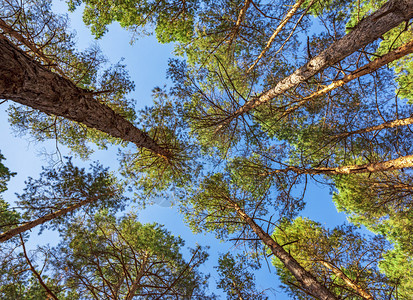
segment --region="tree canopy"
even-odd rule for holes
[[[206,270],[218,273],[217,288],[223,291],[228,299],[270,299],[273,289],[262,289],[253,274],[265,265],[274,270],[284,292],[293,299],[409,299],[413,293],[413,187],[412,110],[413,60],[413,0],[267,0],[160,0],[126,1],[78,0],[67,2],[69,11],[81,10],[84,22],[97,40],[105,36],[115,21],[131,34],[131,43],[154,33],[159,43],[171,43],[173,47],[164,87],[153,87],[152,106],[138,109],[128,94],[136,88],[127,70],[136,67],[120,62],[110,65],[97,44],[83,51],[79,50],[67,16],[55,14],[51,0],[0,0],[0,97],[2,106],[8,105],[9,122],[19,136],[25,136],[37,142],[52,140],[83,160],[64,158],[43,170],[38,179],[29,178],[22,193],[18,191],[16,203],[0,197],[0,296],[5,299],[212,299],[218,298],[204,269],[208,256],[206,247],[198,246],[184,250],[184,241],[159,224],[144,224],[139,221],[139,211],[160,199],[172,197],[181,217],[194,234],[211,233],[219,240],[234,246],[234,253],[221,253],[214,267]],[[301,215],[306,205],[316,200],[308,197],[308,189],[328,188],[337,210],[346,214],[349,222],[330,229]],[[119,170],[114,172],[96,162],[86,169],[76,164],[87,164],[94,149],[118,146]],[[56,245],[31,245],[33,229],[43,236],[59,233]],[[0,193],[4,192],[14,173],[3,164],[4,158],[0,153]]]

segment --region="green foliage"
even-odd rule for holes
[[[391,172],[351,176],[342,176],[335,178],[335,181],[338,192],[334,194],[333,198],[339,210],[346,212],[353,223],[366,226],[370,230],[376,233],[383,235],[394,244],[394,249],[390,250],[383,254],[383,259],[379,265],[381,271],[385,273],[387,277],[398,284],[397,289],[397,293],[400,299],[408,299],[413,291],[411,271],[413,254],[411,246],[413,242],[412,232],[413,227],[411,174],[398,171]]]
[[[45,290],[41,285],[38,280],[32,272],[16,240],[11,240],[12,243],[9,242],[0,244],[0,298],[6,300],[26,299],[33,300],[47,299],[48,297]],[[62,289],[60,282],[57,278],[51,278],[47,273],[47,262],[43,261],[49,257],[43,255],[44,253],[38,248],[33,251],[28,251],[28,256],[33,266],[41,275],[43,282],[53,291],[58,295],[59,299],[66,300],[77,300],[80,299],[71,295],[66,297],[61,293]],[[35,263],[39,260],[39,264]]]
[[[122,1],[68,0],[71,11],[82,6],[84,20],[98,39],[105,33],[112,22],[117,22],[135,35],[155,33],[160,43],[175,43],[174,53],[186,61],[171,60],[168,75],[173,81],[171,92],[157,87],[154,91],[154,104],[136,113],[131,102],[124,97],[135,87],[121,63],[103,71],[106,60],[95,46],[80,53],[76,48],[73,35],[68,33],[66,18],[52,14],[50,0],[32,1],[24,6],[4,2],[1,7],[6,21],[40,47],[51,64],[22,45],[26,53],[54,72],[60,72],[130,121],[135,121],[152,138],[173,154],[168,161],[144,149],[121,150],[121,172],[135,189],[137,202],[143,207],[156,197],[164,197],[174,191],[186,221],[194,232],[212,232],[220,239],[246,239],[245,246],[257,250],[260,242],[240,217],[240,210],[258,222],[278,225],[272,237],[304,267],[339,298],[360,299],[361,295],[342,278],[347,278],[378,299],[407,299],[412,293],[412,185],[410,172],[396,171],[321,179],[323,183],[334,184],[338,191],[334,196],[337,207],[347,213],[352,221],[388,238],[392,245],[381,237],[364,237],[352,225],[326,229],[318,223],[302,218],[292,220],[305,205],[304,196],[308,181],[320,179],[288,170],[292,166],[298,169],[330,167],[378,162],[412,153],[412,132],[406,127],[357,134],[351,131],[412,115],[412,110],[398,99],[412,100],[412,56],[407,56],[374,73],[304,103],[303,99],[371,61],[372,56],[384,54],[412,39],[412,25],[403,24],[383,35],[382,41],[368,45],[359,52],[325,69],[288,91],[221,127],[243,104],[256,98],[340,38],[383,4],[384,0],[306,1],[278,35],[253,70],[248,70],[266,46],[275,29],[296,0],[251,2],[238,28],[236,24],[245,1],[157,0]],[[122,194],[124,187],[107,170],[96,164],[88,172],[73,166],[70,161],[59,170],[46,169],[38,180],[30,179],[19,203],[24,209],[24,218],[30,220],[89,198],[97,198],[83,210],[53,221],[48,228],[58,229],[64,239],[50,252],[52,262],[44,278],[62,299],[125,298],[132,288],[137,298],[184,298],[207,299],[204,289],[206,278],[196,270],[208,255],[200,248],[192,250],[193,258],[187,263],[180,252],[184,242],[158,225],[141,225],[133,213],[117,220],[115,215],[129,200]],[[85,159],[90,152],[90,140],[102,148],[119,141],[62,118],[44,115],[27,108],[14,106],[10,110],[11,122],[18,133],[28,132],[38,140],[55,139]],[[230,299],[265,299],[265,295],[256,289],[250,263],[245,256],[227,254],[220,257],[218,287],[223,289]],[[0,269],[0,280],[4,280],[3,298],[31,297],[44,298],[44,292],[27,272],[12,277],[25,266],[16,255],[16,269],[10,263]],[[310,299],[293,276],[277,258],[272,261],[286,291],[295,299]],[[1,212],[9,225],[19,221],[20,216],[9,212],[8,203],[1,204]],[[1,190],[11,174],[0,162],[0,186]],[[282,218],[283,222],[272,221],[274,216]],[[398,98],[391,102],[395,90]]]
[[[112,298],[125,297],[135,285],[133,295],[140,299],[168,299],[174,297],[201,299],[208,299],[208,296],[204,294],[205,278],[197,269],[207,258],[206,252],[199,247],[191,252],[193,256],[190,262],[185,261],[180,252],[184,244],[183,240],[173,236],[161,226],[157,224],[142,224],[137,221],[136,215],[130,214],[118,220],[103,210],[93,217],[86,220],[79,218],[68,227],[63,237],[63,241],[54,249],[53,270],[55,278],[61,278],[61,284],[69,291],[75,291],[81,299]]]
[[[13,176],[17,174],[10,171],[2,162],[2,160],[5,160],[5,158],[0,152],[0,193],[2,193],[6,191],[7,189],[7,183],[11,178]]]
[[[92,33],[99,39],[107,30],[107,26],[114,21],[118,22],[122,27],[126,28],[135,34],[151,34],[150,28],[154,26],[158,40],[162,43],[167,43],[175,41],[186,42],[192,37],[194,15],[198,8],[198,0],[183,1],[173,0],[164,1],[164,0],[149,1],[145,0],[141,1],[123,1],[119,2],[113,1],[87,0],[83,1],[79,0],[68,0],[69,8],[73,12],[80,4],[84,4],[83,19],[86,25],[90,26]]]
[[[380,270],[385,273],[387,277],[398,284],[397,289],[396,295],[398,295],[399,299],[409,299],[413,293],[413,260],[411,255],[401,250],[397,245],[394,249],[390,250],[383,254],[383,260],[379,264]]]
[[[355,2],[354,0],[333,0],[317,1],[305,0],[302,6],[308,8],[310,4],[309,13],[315,17],[319,17],[331,13],[336,14],[336,19],[343,19],[348,18],[347,13],[349,9],[349,6]]]
[[[372,231],[385,236],[391,241],[399,245],[401,249],[412,256],[411,246],[413,239],[411,234],[413,226],[412,204],[411,175],[397,171],[393,172],[369,174],[362,174],[354,176],[339,176],[334,179],[338,192],[334,194],[333,198],[339,211],[345,211],[349,216],[350,220],[356,224],[365,226]]]
[[[126,66],[120,62],[108,67],[108,61],[102,54],[99,48],[95,45],[83,51],[78,50],[75,42],[76,36],[69,32],[67,16],[57,15],[52,12],[50,0],[29,0],[24,2],[24,7],[16,1],[1,1],[2,19],[33,46],[38,49],[35,53],[23,45],[22,49],[37,61],[41,62],[44,66],[70,80],[87,93],[95,93],[95,97],[98,101],[107,105],[122,116],[131,121],[136,117],[133,107],[133,102],[127,99],[126,95],[134,89],[134,84],[131,80],[126,70]],[[96,143],[101,149],[106,149],[108,143],[117,144],[122,142],[106,134],[61,117],[51,116],[27,107],[12,105],[9,111],[9,120],[16,133],[20,135],[29,134],[38,141],[53,139],[62,144],[67,146],[82,158],[87,158],[92,151],[89,142]],[[13,35],[9,38],[13,41]]]
[[[150,199],[157,197],[166,197],[172,187],[179,195],[178,191],[191,184],[192,179],[197,177],[202,170],[202,163],[197,159],[199,147],[193,143],[187,133],[187,124],[180,116],[182,115],[183,105],[179,103],[174,103],[169,95],[162,88],[155,88],[153,91],[153,107],[147,107],[139,112],[138,124],[162,147],[166,148],[172,153],[172,157],[166,162],[164,158],[154,155],[150,152],[144,149],[121,152],[121,172],[135,188],[135,192],[136,199],[143,207],[150,203]]]
[[[0,233],[8,230],[12,226],[18,223],[20,218],[20,214],[14,210],[10,210],[10,204],[4,200],[1,194],[7,190],[7,183],[13,175],[17,174],[10,171],[1,161],[6,159],[4,157],[0,152]]]
[[[77,168],[69,158],[64,165],[57,169],[51,168],[47,169],[45,168],[38,179],[29,178],[23,193],[18,196],[18,205],[24,210],[23,217],[27,220],[31,220],[36,219],[51,212],[68,207],[86,200],[92,201],[80,209],[88,214],[102,209],[106,209],[113,213],[124,208],[129,199],[123,195],[124,189],[123,185],[117,178],[101,165],[97,163],[91,165],[88,172],[83,168]],[[63,230],[71,221],[75,216],[79,214],[78,209],[42,225],[42,228],[47,228]]]
[[[257,291],[255,287],[255,275],[248,270],[251,269],[257,269],[259,266],[248,261],[248,259],[245,255],[237,254],[235,257],[229,253],[220,256],[218,260],[219,265],[215,267],[220,277],[217,287],[225,291],[227,295],[227,299],[235,300],[240,299],[254,299],[261,300],[268,299],[264,292]]]
[[[378,261],[382,259],[382,253],[387,250],[389,246],[383,239],[378,236],[371,238],[366,237],[357,232],[355,226],[343,225],[330,230],[323,228],[319,223],[300,217],[292,221],[282,221],[274,232],[273,237],[288,252],[308,271],[334,293],[338,296],[354,299],[362,299],[358,293],[344,282],[330,266],[338,269],[348,278],[372,295],[376,299],[383,299],[392,295],[392,291],[398,283],[382,275],[378,267]],[[295,299],[313,299],[295,287],[300,286],[298,282],[277,258],[273,258],[273,263],[283,283],[282,287]]]
[[[181,209],[189,226],[193,232],[198,233],[204,231],[213,232],[218,238],[223,239],[236,232],[242,228],[242,224],[233,208],[227,198],[232,196],[229,190],[228,183],[228,179],[221,174],[214,174],[204,178],[198,189],[194,191],[192,197],[181,203]]]

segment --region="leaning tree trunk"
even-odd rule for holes
[[[4,242],[16,236],[37,226],[45,223],[49,221],[57,218],[77,209],[89,203],[93,202],[97,200],[96,198],[89,198],[79,202],[73,205],[48,214],[44,216],[24,224],[0,234],[0,242]]]
[[[332,264],[326,261],[320,261],[321,264],[332,271],[337,277],[342,279],[348,287],[349,287],[354,290],[361,296],[365,299],[368,300],[374,300],[373,296],[365,289],[364,289],[359,285],[351,279],[344,273],[340,269],[336,267]]]
[[[278,173],[286,173],[291,171],[298,174],[319,175],[344,175],[364,173],[369,173],[389,171],[413,167],[413,155],[409,155],[390,160],[360,165],[349,165],[337,167],[325,167],[307,168],[303,168],[292,166],[282,169],[277,169],[260,175],[266,176]]]
[[[235,111],[229,116],[216,124],[218,130],[230,123],[232,120],[264,103],[269,101],[308,79],[327,67],[335,64],[348,56],[357,50],[369,44],[380,37],[388,31],[413,17],[413,0],[390,0],[378,10],[370,16],[361,21],[351,32],[332,44],[325,50],[310,60],[305,65],[298,69],[293,73],[277,83],[274,87],[249,101]]]
[[[273,33],[264,48],[258,56],[252,65],[248,68],[247,73],[249,73],[258,63],[271,46],[275,39],[285,26],[288,22],[295,14],[302,4],[303,4],[304,0],[298,0],[292,7],[291,9],[282,20]],[[313,1],[308,5],[311,6],[313,2]]]
[[[385,129],[393,128],[411,125],[413,124],[413,117],[406,117],[408,118],[404,118],[386,122],[381,124],[364,128],[352,131],[340,133],[332,136],[333,138],[338,139],[349,137],[349,136],[354,135],[366,133],[375,131],[379,131]]]
[[[317,281],[315,277],[308,272],[286,251],[266,232],[258,225],[256,224],[254,220],[241,209],[237,203],[229,199],[227,199],[235,210],[240,218],[249,225],[251,229],[255,232],[260,239],[271,251],[285,266],[300,283],[302,288],[310,295],[319,299],[326,300],[328,299],[333,300],[337,300],[337,297],[333,294],[323,285]]]
[[[112,136],[135,144],[139,147],[145,148],[162,157],[168,158],[171,154],[168,150],[160,146],[144,132],[140,130],[127,120],[115,112],[108,106],[101,103],[97,100],[87,91],[78,87],[72,82],[48,70],[25,54],[2,35],[0,33],[0,98],[11,100],[49,114],[60,116],[106,133]]]
[[[245,0],[244,4],[239,13],[235,26],[232,30],[232,33],[230,39],[228,43],[228,47],[229,49],[234,40],[239,33],[241,25],[245,17],[247,9],[248,9],[252,1],[253,0]]]
[[[409,42],[388,53],[355,70],[349,74],[345,75],[342,79],[334,81],[330,84],[308,96],[305,97],[296,104],[286,110],[282,113],[282,117],[285,117],[304,105],[308,102],[329,92],[344,85],[349,82],[367,74],[369,74],[394,61],[407,55],[413,52],[413,40]]]

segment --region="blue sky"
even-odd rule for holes
[[[115,24],[111,25],[109,31],[100,41],[95,41],[83,24],[80,15],[81,10],[77,10],[74,14],[69,14],[71,20],[72,28],[76,30],[78,37],[78,45],[80,49],[86,48],[93,43],[98,43],[111,62],[115,63],[123,59],[136,86],[136,90],[129,96],[136,100],[136,107],[140,108],[151,105],[151,91],[156,86],[163,86],[166,82],[165,78],[168,60],[171,56],[172,45],[159,45],[154,36],[141,38],[132,45],[130,43],[130,34]],[[8,104],[1,104],[0,119],[0,149],[6,158],[5,164],[18,175],[12,179],[4,198],[13,201],[15,192],[21,192],[24,187],[24,181],[28,176],[37,177],[41,170],[41,166],[49,163],[44,157],[39,155],[43,150],[53,151],[55,146],[53,141],[38,143],[30,142],[30,137],[15,137],[10,131],[5,110]],[[222,244],[211,236],[199,235],[194,236],[185,225],[176,209],[159,205],[155,205],[139,212],[140,222],[157,222],[164,225],[175,235],[179,235],[186,240],[187,246],[194,247],[196,243],[203,245],[211,245],[210,258],[203,271],[212,273],[213,279],[216,275],[212,267],[217,263],[218,253],[233,250],[231,244]],[[341,224],[346,221],[344,214],[338,214],[331,200],[328,187],[311,184],[306,193],[307,206],[301,215],[308,217],[329,227]],[[273,269],[269,272],[265,262],[261,271],[256,274],[258,288],[274,288],[277,294],[269,293],[270,299],[290,299],[281,293]],[[110,166],[113,171],[117,169],[117,150],[113,148],[108,151],[99,150],[92,156],[92,160],[98,160],[105,166]],[[31,242],[34,244],[38,242],[45,243],[53,243],[53,234],[46,233],[41,236],[32,233]],[[56,12],[66,13],[66,4],[62,2],[57,2],[54,7]],[[212,280],[210,288],[214,290],[215,280]],[[63,154],[68,154],[64,147],[60,146]],[[78,164],[86,164],[81,162],[77,160]]]

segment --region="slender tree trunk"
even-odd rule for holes
[[[341,134],[334,135],[333,138],[344,138],[353,135],[366,133],[374,131],[376,131],[389,128],[395,128],[395,127],[411,125],[413,124],[413,117],[410,117],[401,119],[391,121],[374,126],[368,127],[353,131],[341,133]]]
[[[344,77],[343,79],[335,81],[327,86],[316,92],[304,98],[296,104],[285,111],[282,116],[283,117],[287,116],[306,103],[331,91],[337,88],[342,86],[351,81],[365,75],[373,72],[393,61],[398,59],[408,54],[413,53],[413,40],[407,43],[392,51],[357,69]]]
[[[139,287],[140,282],[145,273],[146,273],[147,259],[146,254],[144,257],[144,260],[138,274],[136,276],[134,281],[129,289],[128,293],[125,298],[125,300],[132,300],[135,295],[136,292]]]
[[[39,283],[45,290],[48,297],[50,297],[55,300],[59,300],[59,299],[50,289],[45,283],[42,278],[41,276],[36,270],[32,264],[28,256],[23,238],[20,234],[20,239],[22,244],[23,252],[23,254],[33,274],[37,279]]]
[[[406,168],[413,168],[413,155],[408,155],[391,160],[374,163],[365,164],[361,165],[351,165],[336,167],[320,167],[308,169],[291,166],[283,169],[279,169],[268,172],[260,175],[266,176],[278,173],[286,173],[292,171],[298,174],[319,175],[345,175],[363,173],[371,173],[378,172],[389,171]]]
[[[48,214],[35,220],[31,221],[12,229],[0,234],[0,242],[4,242],[12,238],[17,235],[22,233],[35,227],[42,224],[66,214],[96,200],[95,198],[91,198],[82,201],[69,207]]]
[[[308,79],[327,67],[331,66],[345,58],[357,50],[369,44],[380,37],[388,31],[413,17],[413,0],[390,0],[378,10],[370,16],[361,21],[351,32],[329,46],[329,47],[293,73],[277,83],[274,87],[249,101],[226,118],[217,124],[217,130],[229,124],[232,120],[264,103],[269,101]]]
[[[244,298],[243,298],[241,293],[234,280],[232,280],[232,284],[237,295],[238,296],[238,300],[244,300]]]
[[[261,59],[271,46],[277,35],[278,35],[288,22],[295,14],[305,0],[298,0],[293,6],[283,19],[275,30],[270,38],[267,43],[265,47],[254,62],[249,68],[246,73],[248,73],[254,68],[259,61]],[[308,5],[312,5],[313,0],[312,2]]]
[[[320,261],[320,263],[330,270],[332,270],[335,275],[340,278],[345,282],[347,286],[354,290],[361,296],[365,299],[370,300],[374,300],[373,296],[367,291],[357,284],[355,283],[342,272],[341,270],[330,263],[325,261]]]
[[[238,205],[238,204],[230,199],[228,199],[231,205],[236,211],[239,217],[250,226],[250,227],[257,235],[261,240],[271,251],[285,266],[300,283],[303,289],[310,295],[319,299],[325,300],[326,299],[337,300],[337,297],[328,290],[325,286],[320,283],[308,272],[287,252],[267,233],[262,228],[256,224],[254,220],[245,213]]]
[[[167,158],[172,154],[166,149],[160,146],[144,132],[138,129],[131,123],[120,115],[115,112],[109,107],[101,103],[97,100],[87,91],[77,87],[74,83],[48,70],[32,59],[11,43],[0,33],[0,98],[11,100],[24,105],[29,106],[45,113],[64,117],[70,120],[78,122],[95,129],[99,130],[117,138],[133,143],[139,147],[145,148],[162,157]]]
[[[240,30],[241,24],[243,21],[245,17],[246,12],[250,5],[251,1],[252,0],[245,0],[244,4],[240,11],[232,34],[228,45],[229,48],[233,42],[235,38],[238,34]]]

